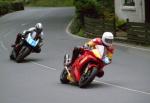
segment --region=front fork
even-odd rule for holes
[[[94,67],[97,67],[97,65],[93,64],[88,64],[88,65],[84,71],[84,75],[85,74],[89,71],[88,70]]]
[[[70,56],[67,54],[65,54],[64,59],[64,66],[66,66],[70,63],[71,59],[70,61]]]
[[[73,83],[75,82],[72,76],[71,75],[71,74],[67,66],[64,66],[66,71],[67,71],[68,74],[67,77],[68,80]]]
[[[67,67],[70,62],[70,58],[68,54],[67,53],[64,57],[64,67],[67,72],[68,73],[67,78],[70,82],[74,82],[74,79],[73,79],[69,70],[68,67]]]

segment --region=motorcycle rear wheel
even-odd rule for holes
[[[94,79],[98,72],[98,69],[94,67],[93,69],[88,70],[88,72],[87,73],[83,73],[81,77],[79,82],[79,86],[80,88],[84,88],[88,86]]]

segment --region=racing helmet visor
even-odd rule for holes
[[[105,38],[105,42],[111,44],[112,44],[113,40],[114,39],[111,39]]]

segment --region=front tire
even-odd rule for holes
[[[28,47],[24,46],[24,48],[23,46],[19,53],[16,59],[16,62],[19,63],[28,55],[31,53],[31,49]]]
[[[87,73],[83,73],[81,77],[79,82],[79,86],[80,88],[84,88],[88,86],[94,79],[98,72],[98,70],[95,66],[94,68],[87,71]]]
[[[60,79],[61,83],[65,84],[69,83],[69,79],[68,81],[67,76],[68,74],[66,69],[63,69],[62,73],[61,71]]]
[[[15,60],[16,55],[15,50],[14,48],[13,48],[10,55],[10,60]]]

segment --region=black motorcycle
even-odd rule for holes
[[[12,49],[12,51],[10,55],[10,59],[13,60],[14,60],[18,63],[19,63],[33,51],[34,51],[34,50],[38,45],[40,40],[38,39],[36,39],[36,32],[32,32],[32,34],[30,33],[25,37],[27,38],[22,38],[21,42],[19,43],[20,47],[19,48],[16,46],[15,45]]]

